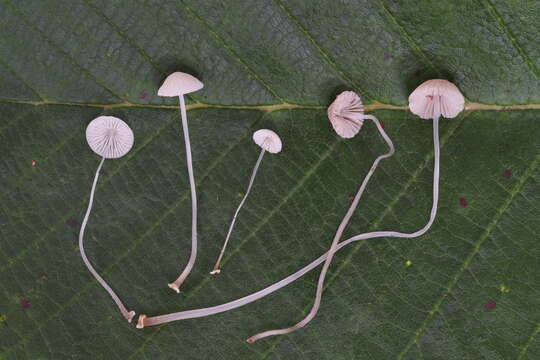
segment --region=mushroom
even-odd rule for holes
[[[167,284],[170,288],[179,293],[179,288],[191,271],[195,262],[197,254],[197,200],[195,183],[193,171],[192,158],[186,110],[184,95],[190,93],[197,91],[203,88],[203,83],[196,78],[189,74],[180,72],[174,72],[167,77],[158,91],[158,96],[171,97],[179,96],[179,102],[186,152],[186,158],[191,191],[192,213],[192,237],[191,254],[186,266],[177,279],[172,283]]]
[[[237,217],[240,210],[244,204],[251,190],[257,171],[265,153],[265,152],[278,153],[282,150],[282,143],[280,138],[274,131],[267,129],[259,129],[253,135],[253,140],[261,149],[261,151],[252,173],[246,192],[237,209],[236,210],[232,220],[221,251],[211,273],[209,274],[216,275],[221,272],[220,265],[223,256],[232,232]]]
[[[113,299],[119,308],[123,316],[130,322],[135,315],[135,311],[128,311],[120,299],[102,277],[98,273],[91,264],[86,255],[84,248],[84,231],[86,226],[92,209],[94,196],[100,172],[105,160],[120,158],[130,151],[133,145],[134,139],[133,133],[129,126],[123,121],[115,117],[109,116],[100,116],[90,122],[86,130],[86,138],[89,146],[95,153],[102,157],[96,172],[91,189],[87,211],[82,222],[79,235],[79,248],[81,256],[85,265],[95,278]]]
[[[352,138],[359,132],[363,125],[364,119],[369,119],[373,121],[377,128],[381,136],[385,141],[389,148],[388,152],[377,157],[373,163],[368,173],[365,177],[353,201],[338,228],[332,242],[319,277],[315,296],[315,300],[311,310],[305,318],[293,326],[288,328],[266,331],[253,336],[246,340],[249,344],[261,339],[270,336],[289,333],[301,328],[310,322],[316,315],[320,306],[325,278],[342,235],[357,207],[360,199],[370,179],[381,160],[391,157],[395,152],[393,143],[382,127],[379,121],[375,116],[364,114],[364,110],[361,99],[355,92],[349,91],[345,91],[338,95],[327,111],[328,117],[334,129],[338,135],[344,138]]]
[[[438,124],[438,117],[434,117],[433,129],[434,153],[433,196],[433,203],[428,223],[421,229],[412,233],[407,233],[392,231],[378,231],[359,234],[340,242],[336,246],[306,266],[285,278],[259,291],[235,300],[215,306],[184,311],[151,317],[140,315],[137,327],[152,326],[174,321],[209,316],[238,308],[260,299],[284,287],[300,278],[327,260],[332,255],[346,246],[357,241],[385,237],[414,238],[425,234],[434,222],[436,215],[438,200],[440,150]],[[409,98],[410,108],[412,112],[418,115],[422,113],[425,117],[429,115],[429,109],[444,108],[443,117],[455,117],[463,110],[464,104],[463,96],[456,87],[444,80],[431,80],[418,87],[424,92],[427,85],[433,89],[422,96],[431,101],[424,102],[424,106],[416,107],[419,100],[423,100],[415,90]],[[354,200],[353,205],[361,196],[362,185]],[[370,171],[361,185],[367,184],[368,176],[373,173]],[[261,338],[251,337],[248,342],[253,342]],[[434,96],[435,90],[432,88],[437,88],[440,96]],[[433,115],[438,113],[431,110]]]

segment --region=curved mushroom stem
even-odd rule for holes
[[[377,157],[369,171],[365,177],[352,203],[337,230],[319,277],[314,303],[310,312],[305,318],[293,326],[288,328],[266,331],[253,336],[246,340],[249,344],[261,339],[270,336],[290,333],[307,325],[316,315],[320,306],[325,278],[334,255],[339,241],[344,231],[355,211],[362,195],[370,179],[374,173],[380,161],[387,158],[391,157],[395,151],[394,146],[391,140],[385,132],[377,118],[371,115],[366,115],[365,118],[370,119],[374,122],[380,134],[387,144],[389,149],[388,152]]]
[[[250,192],[259,167],[262,160],[266,151],[262,149],[259,156],[252,173],[247,190],[236,211],[234,215],[230,226],[224,243],[222,249],[216,262],[210,274],[215,275],[219,274],[221,272],[220,265],[223,256],[225,251],[233,229],[235,222],[240,210],[244,204]]]
[[[100,172],[105,160],[105,157],[103,157],[97,169],[90,194],[88,207],[80,228],[79,239],[79,248],[81,256],[85,265],[95,278],[114,300],[124,317],[130,322],[135,315],[135,311],[128,311],[122,302],[112,289],[98,273],[93,267],[87,257],[84,248],[84,232],[92,209],[94,196]]]
[[[180,110],[186,151],[186,159],[191,192],[192,212],[192,235],[191,254],[186,266],[178,278],[173,283],[169,283],[168,286],[179,294],[179,288],[191,272],[195,262],[197,254],[197,203],[196,188],[193,170],[192,157],[186,111],[185,103],[183,95],[179,95]]]
[[[211,307],[184,311],[151,317],[145,317],[141,322],[141,326],[153,326],[174,321],[203,317],[217,314],[241,307],[258,300],[284,287],[300,278],[324,262],[330,254],[330,250],[306,266],[285,278],[257,292],[223,304]],[[433,204],[429,221],[423,228],[416,232],[412,233],[405,233],[390,231],[378,231],[359,234],[337,244],[334,253],[340,250],[344,247],[354,242],[373,238],[388,237],[413,238],[424,234],[432,225],[436,216],[439,191],[439,174],[440,150],[438,128],[438,117],[433,124],[434,154],[433,197]]]
[[[412,233],[406,233],[391,231],[382,231],[360,234],[350,238],[345,242],[349,242],[372,238],[385,237],[414,238],[425,234],[433,224],[436,217],[439,197],[440,160],[439,124],[439,119],[437,116],[433,121],[434,160],[433,185],[433,200],[430,215],[428,222],[424,227],[417,231]]]

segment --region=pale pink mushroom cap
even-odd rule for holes
[[[253,141],[259,146],[265,150],[271,153],[279,153],[282,148],[282,143],[280,138],[274,131],[267,129],[261,129],[256,131],[253,135]]]
[[[203,88],[203,83],[199,80],[193,76],[189,74],[181,72],[174,72],[167,77],[161,86],[158,91],[158,96],[171,97],[179,96],[197,91]]]
[[[338,95],[334,101],[329,107],[327,111],[328,117],[334,129],[338,135],[344,138],[352,138],[359,132],[363,124],[364,118],[364,108],[360,98],[354,91],[345,91]]]
[[[100,116],[90,122],[86,129],[86,139],[91,149],[97,154],[107,159],[120,158],[129,152],[133,145],[134,141],[133,131],[131,129],[125,122],[118,118],[110,116]]]
[[[455,118],[464,108],[465,99],[457,87],[452,83],[446,80],[440,79],[432,79],[423,83],[412,92],[409,97],[409,108],[411,112],[424,119],[433,119],[442,116],[446,118]]]

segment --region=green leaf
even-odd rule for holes
[[[0,0],[0,305],[0,358],[8,359],[528,359],[540,358],[540,242],[540,146],[539,107],[540,95],[539,2],[518,0],[394,1],[254,1]],[[243,308],[206,318],[186,320],[138,330],[122,318],[113,302],[82,264],[77,247],[77,237],[98,158],[87,146],[83,131],[90,120],[104,113],[122,118],[133,128],[136,140],[132,151],[120,160],[106,160],[86,236],[87,252],[92,262],[130,308],[149,316],[216,305],[250,294],[289,275],[325,252],[339,223],[373,160],[387,149],[370,122],[354,140],[340,140],[330,128],[324,109],[341,89],[355,89],[385,125],[396,146],[396,156],[381,163],[346,233],[346,237],[372,230],[416,231],[426,223],[431,205],[432,150],[431,123],[406,112],[407,94],[426,78],[443,77],[455,82],[469,101],[469,110],[458,118],[441,122],[441,195],[438,218],[430,232],[417,239],[374,239],[349,245],[335,256],[318,316],[301,331],[247,345],[244,340],[257,332],[292,325],[306,314],[312,304],[318,271],[275,293]],[[185,265],[190,251],[190,197],[176,100],[157,97],[157,89],[166,75],[172,71],[185,71],[200,77],[206,88],[190,97],[189,121],[200,207],[199,258],[180,296],[166,287]],[[253,189],[239,217],[220,276],[209,275],[259,152],[251,140],[252,131],[264,127],[274,129],[283,138],[283,153],[265,156]]]

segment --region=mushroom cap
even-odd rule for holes
[[[360,98],[354,91],[344,91],[338,95],[334,101],[329,107],[327,111],[328,117],[334,129],[338,135],[344,138],[352,138],[359,132],[362,127],[364,120],[364,108]]]
[[[134,136],[132,130],[125,122],[118,118],[110,116],[100,116],[90,122],[86,129],[86,139],[91,149],[97,154],[107,159],[116,158],[120,158],[130,151],[134,142]]]
[[[166,78],[161,86],[158,91],[158,96],[171,97],[179,96],[197,91],[203,88],[203,83],[199,80],[193,76],[189,74],[181,72],[174,72]]]
[[[261,129],[254,132],[253,137],[253,141],[259,146],[263,149],[271,153],[279,153],[282,148],[282,143],[280,138],[274,131],[267,129]]]
[[[457,87],[452,83],[443,79],[432,79],[423,83],[412,92],[409,97],[409,110],[421,118],[426,119],[433,119],[442,115],[444,118],[455,118],[464,108],[465,99]]]

